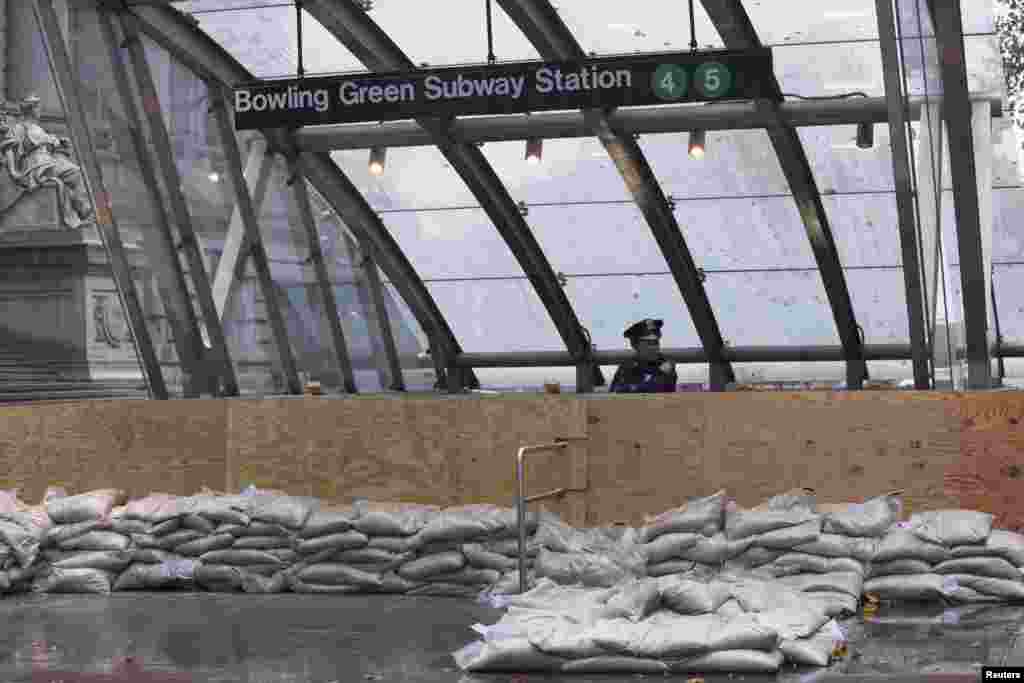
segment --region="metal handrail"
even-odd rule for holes
[[[518,487],[516,504],[519,536],[518,543],[518,558],[520,593],[526,593],[526,503],[542,499],[561,496],[568,492],[584,492],[587,488],[574,488],[562,487],[528,497],[524,494],[526,489],[524,458],[528,455],[555,451],[566,448],[570,439],[564,438],[558,438],[554,442],[522,447],[517,452],[516,466]]]

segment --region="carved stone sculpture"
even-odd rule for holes
[[[58,138],[45,131],[40,123],[40,99],[30,95],[20,104],[21,119],[13,122],[5,115],[0,114],[0,157],[7,171],[5,180],[13,185],[16,197],[0,206],[0,213],[7,211],[23,196],[44,188],[56,189],[61,221],[66,228],[77,229],[94,220],[94,213],[79,166],[72,159],[71,142],[66,138]]]

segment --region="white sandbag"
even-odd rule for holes
[[[794,576],[780,577],[777,581],[782,584],[801,592],[836,592],[845,593],[858,598],[862,592],[864,580],[863,575],[853,572],[838,572],[827,574],[803,574]]]
[[[863,562],[871,562],[878,548],[879,543],[877,539],[850,537],[827,533],[822,533],[815,541],[797,546],[793,550],[799,552],[814,555],[836,558],[847,557]]]
[[[249,509],[249,502],[245,497],[237,496],[227,496],[208,494],[201,494],[177,500],[176,505],[181,515],[188,514],[198,514],[212,521],[219,523],[227,523],[245,526],[251,523],[252,519],[248,513]]]
[[[151,549],[162,549],[162,543],[160,539],[148,534],[131,534],[130,537],[131,544],[138,548]]]
[[[825,533],[854,537],[882,537],[897,522],[902,511],[902,503],[897,496],[887,495],[874,498],[860,504],[852,503],[841,510],[825,512],[823,520],[823,529]]]
[[[817,632],[808,638],[785,639],[779,644],[779,649],[787,662],[796,665],[824,667],[829,666],[832,660],[832,655],[839,642],[833,627],[839,628],[834,621],[830,621]]]
[[[396,567],[413,559],[412,553],[395,553],[368,547],[364,548],[341,551],[335,554],[332,559],[338,562],[350,564],[390,564]]]
[[[864,585],[863,590],[865,594],[874,595],[881,599],[886,600],[931,601],[942,599],[944,593],[943,588],[944,576],[930,573],[911,575],[892,575],[869,579]]]
[[[477,598],[481,592],[481,587],[477,585],[467,585],[452,583],[432,583],[426,583],[408,591],[406,594],[411,596],[426,597],[442,597],[472,599]]]
[[[190,541],[182,543],[174,547],[174,552],[181,555],[193,557],[197,557],[209,552],[230,548],[234,544],[236,539],[230,534],[214,534],[216,535],[206,536]]]
[[[990,595],[982,593],[970,588],[958,584],[949,586],[944,589],[944,597],[948,600],[959,605],[992,604],[1001,604],[1007,601],[1003,598],[995,595]]]
[[[922,540],[948,547],[960,545],[977,545],[985,543],[992,529],[993,515],[986,513],[967,510],[940,510],[917,513],[913,514],[907,525],[909,531]]]
[[[771,651],[777,647],[779,640],[779,634],[773,627],[762,620],[763,614],[746,614],[730,619],[725,619],[719,616],[709,632],[708,643],[708,650],[714,651],[725,650],[758,650]]]
[[[932,573],[932,564],[919,560],[904,559],[871,564],[869,574],[870,578],[892,575],[921,574]]]
[[[352,529],[357,515],[356,511],[351,506],[339,507],[332,506],[330,507],[322,507],[312,512],[299,532],[299,536],[303,538],[310,538],[346,532]]]
[[[117,550],[115,551],[78,552],[69,553],[62,559],[52,562],[52,566],[64,569],[98,569],[116,573],[124,570],[133,560],[133,552],[125,550]]]
[[[745,510],[739,509],[726,515],[726,535],[731,540],[737,540],[768,533],[769,532],[810,522],[820,523],[820,516],[799,507],[791,510]]]
[[[460,552],[463,544],[457,541],[440,541],[428,543],[417,542],[419,537],[413,537],[415,553],[419,556],[426,556],[450,552]]]
[[[846,617],[856,613],[860,602],[859,597],[855,597],[845,593],[825,591],[806,593],[808,602],[819,608],[829,617]]]
[[[420,531],[432,517],[438,514],[440,510],[439,506],[410,504],[394,504],[366,501],[359,501],[353,506],[358,516],[353,525],[356,530],[369,536],[410,536]]]
[[[422,580],[431,583],[446,583],[482,587],[488,587],[498,582],[502,575],[495,570],[465,567],[456,571],[428,576]]]
[[[553,552],[562,553],[574,553],[583,552],[586,539],[582,533],[567,524],[556,515],[545,511],[540,514],[539,525],[534,537],[533,541],[538,549],[545,548]],[[518,555],[517,539],[516,544],[508,554]],[[512,543],[514,539],[508,539],[505,543]]]
[[[667,664],[659,660],[634,657],[605,655],[569,661],[563,665],[561,672],[568,674],[630,674],[647,675],[666,674],[669,670]]]
[[[243,575],[241,586],[243,592],[253,594],[275,594],[284,592],[287,586],[286,578],[283,573],[277,573],[272,576],[268,577],[247,573]]]
[[[178,531],[181,529],[181,522],[180,518],[173,518],[153,525],[148,532],[155,537],[163,537]],[[196,533],[193,529],[193,533]]]
[[[208,590],[219,592],[231,592],[241,590],[244,573],[242,567],[214,564],[202,564],[195,569],[194,579],[197,584]]]
[[[715,612],[716,615],[725,619],[731,619],[747,613],[738,601],[733,598],[731,598],[723,603]]]
[[[952,548],[952,557],[967,557],[984,556],[1001,557],[1017,567],[1024,567],[1024,534],[993,528],[986,541],[983,545],[963,545]]]
[[[636,656],[663,660],[690,656],[708,650],[712,630],[716,627],[720,620],[714,615],[697,615],[683,616],[667,610],[662,610],[652,615],[649,619],[636,624],[632,634],[626,632],[622,635],[629,635],[629,640],[624,642],[626,653]],[[603,639],[599,632],[603,626],[624,623],[620,620],[601,621],[593,631],[595,642],[612,650],[618,649],[619,645],[608,639],[607,634]]]
[[[371,587],[380,585],[381,581],[378,575],[368,573],[340,563],[318,563],[302,569],[297,575],[298,579],[307,583],[335,585],[353,585]]]
[[[801,545],[814,542],[820,536],[820,520],[816,519],[800,524],[755,535],[753,542],[755,546],[772,549],[791,549]]]
[[[501,596],[519,594],[520,590],[518,571],[511,571],[503,574],[499,581],[489,588],[488,592],[492,594]],[[537,581],[534,572],[527,570],[527,586],[531,586]]]
[[[153,564],[159,564],[175,560],[183,560],[188,558],[181,555],[158,549],[136,549],[131,551],[132,555],[132,560],[134,563]]]
[[[882,563],[902,559],[917,559],[934,565],[951,558],[951,552],[942,545],[926,541],[908,530],[897,528],[888,533],[881,542],[872,561],[876,563]]]
[[[207,552],[200,556],[203,563],[209,564],[239,566],[256,565],[281,565],[276,557],[264,551],[254,550],[244,550],[226,549]]]
[[[727,574],[722,574],[720,579],[729,586],[732,595],[738,602],[745,612],[762,612],[781,608],[798,607],[807,604],[807,597],[802,593],[775,580],[768,581],[747,576],[735,576]]]
[[[249,515],[252,519],[267,523],[280,525],[292,529],[299,529],[303,527],[318,504],[315,498],[300,497],[283,494],[279,492],[269,492],[257,491],[243,494],[250,499]]]
[[[782,639],[804,638],[813,635],[825,624],[829,621],[829,617],[818,603],[811,601],[805,601],[801,604],[793,604],[764,610],[748,615],[765,628],[776,634]],[[759,649],[757,648],[743,647],[734,649]]]
[[[127,501],[123,515],[124,518],[144,521],[153,524],[178,516],[178,512],[175,505],[178,497],[170,494],[162,493],[152,493],[145,497]]]
[[[703,583],[683,578],[672,580],[663,580],[660,585],[661,601],[668,608],[675,612],[685,615],[693,615],[704,614],[716,611],[733,596],[730,585],[717,581]]]
[[[54,526],[48,529],[43,536],[42,541],[42,547],[51,547],[56,546],[60,543],[85,534],[91,531],[110,528],[110,522],[105,519],[93,519],[81,522]]]
[[[418,542],[424,544],[449,541],[462,542],[484,537],[518,533],[517,512],[512,509],[480,504],[450,507],[433,516],[418,534]],[[537,529],[537,513],[529,512],[526,520],[527,534],[533,534]]]
[[[777,559],[786,553],[786,549],[771,549],[754,545],[727,562],[730,567],[747,568],[754,568],[769,564]]]
[[[124,498],[124,494],[121,490],[103,489],[77,495],[52,499],[46,505],[46,512],[55,524],[66,524],[107,517],[115,505],[119,504]]]
[[[338,551],[365,547],[368,542],[367,536],[358,531],[353,530],[345,532],[310,538],[300,541],[295,548],[301,554],[311,554],[331,549]]]
[[[647,564],[656,564],[674,559],[680,559],[683,551],[693,547],[697,544],[701,536],[694,533],[667,533],[658,536],[655,540],[635,546],[646,560]]]
[[[461,546],[461,550],[470,565],[480,568],[492,569],[502,572],[515,570],[518,565],[517,561],[504,555],[486,550],[482,544],[465,544]]]
[[[547,577],[561,584],[581,584],[585,586],[602,587],[614,586],[634,575],[629,572],[606,556],[583,553],[566,554],[550,552],[545,549],[541,551],[535,563],[534,570],[538,577]]]
[[[813,489],[803,488],[795,488],[780,494],[775,495],[752,509],[756,511],[787,511],[798,510],[816,512],[816,497]]]
[[[191,514],[181,517],[180,522],[182,528],[201,532],[205,534],[214,534],[217,525],[213,522],[202,516],[197,514]]]
[[[247,526],[241,527],[239,531],[234,534],[239,537],[285,537],[291,539],[296,536],[296,532],[279,524],[257,521],[253,521]]]
[[[950,579],[957,584],[987,595],[996,596],[1008,601],[1024,601],[1024,583],[1019,580],[1008,580],[963,574],[944,575],[946,579]]]
[[[295,542],[290,538],[279,536],[245,536],[235,539],[232,547],[239,549],[274,550],[275,549],[289,549],[295,547]]]
[[[201,532],[187,529],[174,531],[156,539],[160,548],[166,550],[173,550],[180,545],[208,537]]]
[[[235,537],[241,537],[247,534],[248,526],[244,525],[228,523],[219,523],[213,532],[216,534],[229,534]]]
[[[466,557],[460,552],[451,551],[418,558],[400,567],[397,573],[404,578],[411,580],[426,580],[433,576],[458,571],[466,565]]]
[[[105,594],[111,591],[112,574],[108,572],[96,569],[67,569],[51,568],[44,573],[35,577],[32,587],[33,592],[46,593],[64,593]]]
[[[727,497],[725,491],[720,491],[710,496],[691,501],[681,507],[669,510],[649,519],[639,533],[639,542],[648,543],[665,534],[676,533],[703,533],[710,530],[715,533],[720,529],[724,519],[724,510]]]
[[[1022,577],[1019,569],[1001,557],[968,557],[966,558],[957,558],[940,563],[934,567],[934,573],[941,574],[968,574],[1014,581],[1020,581]]]
[[[27,524],[14,521],[0,520],[0,541],[9,547],[20,565],[23,567],[31,565],[35,560],[38,554],[43,536],[43,531]]]
[[[778,671],[784,661],[784,657],[780,651],[769,652],[749,650],[729,650],[708,653],[688,660],[668,663],[670,671],[675,673],[692,672],[712,673],[716,672],[731,673],[773,673]]]
[[[518,544],[518,539],[502,539],[498,540],[485,541],[481,544],[486,551],[504,555],[509,557],[518,558],[519,553]],[[526,556],[532,558],[536,557],[539,552],[541,547],[535,538],[528,538],[526,544]]]
[[[565,660],[545,654],[533,647],[527,638],[510,638],[490,642],[476,641],[453,653],[453,657],[460,670],[471,672],[509,672],[514,673],[537,672],[556,672],[561,670]]]
[[[693,547],[684,550],[680,555],[681,559],[689,560],[707,565],[720,565],[729,559],[740,555],[751,547],[753,538],[742,539],[735,541],[730,541],[722,532],[709,537],[701,536]]]
[[[679,560],[672,560],[648,566],[646,572],[649,577],[662,577],[690,573],[696,568],[697,564],[693,561]]]
[[[561,616],[550,615],[545,617],[526,622],[523,629],[530,643],[540,651],[548,655],[571,659],[582,659],[604,655],[604,650],[593,641],[588,632],[590,627]],[[515,635],[516,629],[512,628],[506,632]],[[505,626],[500,622],[495,627]],[[491,640],[485,635],[485,639]]]
[[[106,551],[125,550],[130,546],[130,539],[123,535],[108,531],[92,531],[80,536],[61,542],[58,547],[64,550],[99,551]]]
[[[773,575],[778,577],[804,573],[816,573],[821,574],[833,571],[850,571],[864,573],[863,565],[855,560],[848,558],[830,558],[795,552],[784,554],[762,568],[771,571]]]
[[[142,520],[132,519],[127,519],[123,518],[111,518],[107,528],[112,531],[128,536],[138,533],[147,533],[151,528],[151,524]]]
[[[398,554],[403,554],[415,550],[415,537],[399,537],[378,536],[369,538],[367,548],[382,550]]]
[[[602,612],[602,617],[610,619],[623,618],[634,622],[641,621],[657,609],[661,599],[661,592],[657,580],[644,579],[627,583],[617,587],[614,594],[608,599]]]
[[[117,591],[134,590],[150,590],[181,586],[188,586],[194,579],[195,574],[201,565],[198,561],[187,559],[156,564],[137,563],[132,565],[119,576],[113,586],[113,590]]]

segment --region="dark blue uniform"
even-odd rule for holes
[[[656,360],[644,361],[631,361],[620,366],[617,370],[612,381],[609,391],[615,393],[670,393],[676,391],[677,381],[677,374],[673,366],[670,372],[661,367],[665,362],[664,357]]]

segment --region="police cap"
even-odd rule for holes
[[[656,319],[644,319],[628,327],[624,332],[624,337],[631,341],[642,340],[660,340],[661,336],[661,329],[664,321]]]

